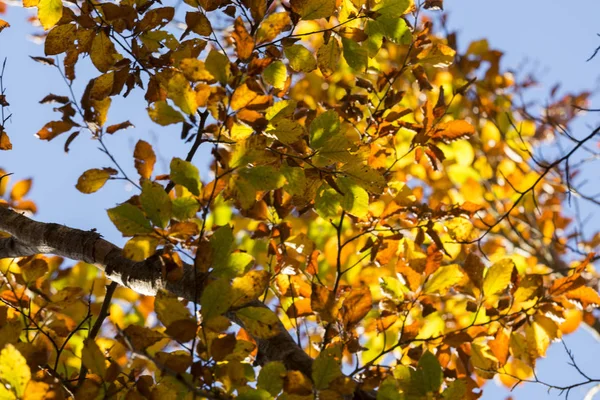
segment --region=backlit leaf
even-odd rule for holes
[[[515,265],[513,261],[509,259],[504,259],[495,263],[488,269],[483,282],[483,291],[486,296],[494,295],[503,292],[510,283],[512,274],[515,267]]]
[[[291,0],[290,3],[293,11],[300,15],[303,20],[311,20],[330,17],[335,10],[336,4],[335,0]]]
[[[169,327],[173,322],[181,320],[191,320],[192,316],[187,307],[172,294],[162,290],[155,295],[154,308],[158,319],[165,327]]]
[[[99,375],[100,377],[104,377],[106,370],[106,366],[105,357],[103,353],[98,346],[94,340],[90,338],[85,340],[82,350],[82,361],[86,368],[90,369],[93,373]]]
[[[243,323],[246,330],[253,336],[262,339],[267,339],[278,335],[280,331],[279,320],[276,315],[269,309],[265,307],[245,307],[235,312]]]
[[[340,57],[342,52],[341,47],[338,41],[335,37],[331,37],[328,43],[322,45],[319,49],[317,53],[317,63],[320,70],[323,75],[327,77],[333,74],[337,70]]]
[[[339,345],[324,349],[315,360],[313,364],[312,377],[313,382],[316,389],[326,389],[333,380],[342,375],[341,368],[340,370],[342,353]]]
[[[288,12],[277,12],[271,14],[261,22],[261,25],[260,25],[256,35],[257,39],[257,43],[269,42],[276,38],[279,34],[286,30],[287,27],[291,25],[291,21]]]
[[[344,58],[350,67],[355,70],[359,72],[365,71],[368,66],[368,53],[367,49],[362,47],[360,44],[353,40],[343,37],[342,40],[343,48],[343,52]]]
[[[463,274],[458,265],[452,264],[453,265],[443,266],[436,270],[428,279],[423,289],[424,293],[431,294],[436,293],[442,295],[446,294],[449,288],[460,282],[463,278]]]
[[[61,0],[40,0],[37,5],[38,9],[38,18],[44,29],[48,30],[54,26],[61,18],[63,13],[63,6]]]
[[[19,351],[11,344],[7,344],[0,352],[0,381],[12,391],[20,398],[24,395],[26,387],[31,378],[31,373],[27,361]]]
[[[227,280],[223,279],[217,279],[209,284],[204,290],[201,297],[200,302],[203,318],[206,320],[216,317],[226,312],[230,308],[233,301],[231,286]]]
[[[256,299],[260,296],[264,294],[269,283],[270,275],[267,271],[261,270],[263,271],[250,271],[243,276],[235,278],[231,284],[232,290],[233,306],[238,307],[242,306]]]
[[[270,84],[274,87],[278,89],[283,89],[285,85],[287,78],[287,69],[285,65],[280,61],[275,61],[268,66],[263,72],[263,76],[266,82]]]
[[[130,236],[150,233],[153,231],[149,220],[147,220],[142,211],[138,208],[128,203],[124,203],[116,207],[107,210],[108,216],[120,232],[125,236]]]
[[[142,185],[142,191],[140,197],[141,204],[144,211],[153,224],[161,228],[165,228],[168,224],[171,218],[171,200],[162,185],[148,181],[144,181]]]
[[[170,177],[172,181],[185,187],[194,195],[199,196],[200,194],[200,189],[201,185],[198,168],[189,162],[178,158],[173,158],[170,164]]]
[[[314,55],[305,47],[299,44],[295,44],[284,48],[284,52],[286,57],[288,58],[290,67],[295,71],[308,73],[316,69],[317,65]]]
[[[340,311],[341,313],[344,324],[348,329],[354,326],[363,319],[372,308],[372,298],[371,293],[368,287],[363,287],[359,288],[354,288],[344,300]]]
[[[154,237],[150,236],[136,236],[127,241],[123,248],[123,252],[124,256],[134,261],[142,261],[153,255],[156,251],[158,243],[158,239]]]
[[[142,178],[148,179],[151,177],[155,162],[156,162],[156,156],[150,144],[140,139],[136,144],[133,156],[135,160],[135,167],[138,172]]]

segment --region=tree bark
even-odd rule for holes
[[[52,254],[93,264],[105,273],[107,278],[144,295],[155,296],[159,290],[165,289],[180,297],[198,303],[206,281],[206,275],[197,272],[192,265],[184,264],[182,278],[176,281],[170,281],[163,277],[161,257],[153,257],[141,262],[135,262],[124,257],[122,249],[107,241],[94,231],[84,231],[53,223],[44,223],[36,221],[0,205],[0,230],[8,233],[12,237],[0,239],[0,258],[24,257],[36,254]],[[299,370],[310,378],[313,361],[294,340],[280,322],[280,334],[270,339],[254,338],[258,344],[259,354],[257,360],[261,365],[270,361],[280,361],[290,370]],[[232,312],[228,312],[227,316],[243,328],[242,322]],[[267,307],[263,303],[256,301],[249,305]]]

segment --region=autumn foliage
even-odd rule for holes
[[[40,140],[63,141],[66,152],[73,141],[90,136],[108,156],[107,164],[82,172],[73,189],[91,195],[122,179],[136,187],[135,196],[107,201],[107,216],[127,240],[121,253],[138,267],[158,265],[146,291],[137,282],[112,283],[118,267],[83,257],[90,241],[82,242],[81,257],[19,253],[12,244],[33,246],[33,239],[3,221],[0,228],[0,398],[157,399],[161,398],[328,399],[354,398],[401,399],[476,399],[486,381],[497,376],[509,387],[532,377],[536,363],[551,343],[581,324],[597,325],[592,309],[600,304],[592,252],[598,239],[570,246],[571,219],[561,207],[569,190],[569,158],[598,132],[571,141],[571,148],[551,161],[540,161],[535,150],[576,116],[572,105],[585,106],[586,93],[552,100],[542,116],[531,115],[518,106],[517,98],[530,86],[499,67],[502,54],[482,39],[458,54],[456,35],[434,28],[443,0],[257,0],[186,0],[177,6],[155,1],[23,0],[23,6],[33,8],[46,35],[43,50],[31,57],[67,83],[63,92],[32,100],[53,106],[57,116],[36,132]],[[177,125],[189,149],[188,154],[169,154],[140,139],[129,159],[114,159],[104,144],[135,129],[137,114],[145,112],[159,126]],[[0,209],[35,214],[37,206],[27,196],[31,182],[0,173]],[[144,97],[148,109],[132,111],[130,121],[111,120],[111,100],[117,97]],[[1,91],[0,150],[10,150],[9,97]],[[195,155],[201,146],[211,147],[210,170],[205,170]],[[96,69],[94,77],[81,77],[77,65],[88,58]],[[194,288],[186,298],[162,289],[168,287]],[[80,250],[53,245],[54,255],[75,254]],[[88,82],[81,94],[71,89],[75,79]],[[157,167],[159,154],[169,159],[169,169]],[[0,19],[0,31],[10,25]]]

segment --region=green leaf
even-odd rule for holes
[[[61,0],[41,0],[38,4],[38,18],[44,29],[47,30],[51,28],[61,19],[63,12],[63,6]]]
[[[341,363],[341,350],[340,346],[333,346],[322,351],[316,359],[314,360],[312,372],[312,379],[314,383],[314,387],[319,390],[327,388],[333,380],[342,375],[340,367]]]
[[[418,364],[419,369],[422,371],[422,376],[425,392],[430,392],[437,393],[443,381],[443,373],[442,368],[437,358],[430,352],[426,351],[421,357]]]
[[[450,287],[461,281],[463,277],[462,271],[458,265],[454,264],[441,267],[431,275],[425,284],[423,292],[427,294],[439,293],[440,295],[444,295]]]
[[[377,55],[382,45],[385,34],[385,30],[383,26],[376,20],[368,20],[366,24],[365,33],[369,36],[363,43],[363,48],[367,49],[368,55],[371,58]]]
[[[144,214],[140,209],[129,203],[124,203],[116,207],[107,210],[108,216],[120,232],[125,236],[131,236],[152,233],[153,230],[149,220],[147,220]]]
[[[203,319],[206,320],[221,315],[227,311],[231,305],[233,300],[231,286],[228,280],[222,279],[217,279],[209,284],[203,291],[200,301]]]
[[[277,118],[270,123],[266,132],[265,132],[268,136],[272,136],[283,143],[288,144],[292,144],[299,140],[304,133],[304,127],[297,122],[290,119],[284,118]]]
[[[184,221],[195,217],[199,209],[200,205],[196,199],[192,197],[181,197],[172,200],[172,213],[174,218],[180,221]]]
[[[265,390],[259,389],[248,389],[242,393],[237,396],[237,399],[242,400],[268,400],[273,399],[273,398],[269,392]]]
[[[210,243],[212,248],[213,260],[213,267],[217,269],[226,263],[232,250],[233,245],[235,240],[231,226],[225,225],[215,231],[210,239]]]
[[[393,18],[400,18],[407,10],[410,5],[411,1],[409,0],[382,0],[372,8],[372,11],[375,11],[382,15]]]
[[[315,210],[320,217],[327,220],[336,216],[340,209],[340,205],[341,195],[324,183],[319,189],[315,201]]]
[[[278,395],[283,389],[284,379],[287,371],[283,363],[278,361],[274,361],[266,364],[262,367],[258,377],[257,386],[259,388],[267,391],[274,396]]]
[[[350,67],[356,71],[362,72],[366,70],[368,66],[368,53],[367,49],[362,47],[359,43],[355,42],[354,40],[343,37],[342,39],[343,49],[343,54],[346,61]]]
[[[399,391],[399,386],[396,380],[389,375],[381,384],[377,391],[376,400],[403,400],[405,397],[403,393]]]
[[[357,184],[374,194],[381,194],[387,186],[386,180],[381,173],[367,165],[360,163],[350,163],[343,168],[343,171],[346,176],[352,178]]]
[[[303,72],[307,73],[313,71],[317,66],[313,53],[303,46],[299,44],[294,44],[294,45],[286,47],[284,49],[285,56],[288,58],[290,67],[295,71],[299,72]]]
[[[206,59],[205,64],[206,70],[210,72],[214,76],[217,81],[223,85],[226,84],[231,74],[230,69],[229,60],[227,56],[215,50],[211,50]]]
[[[221,277],[232,278],[243,275],[250,269],[254,262],[254,258],[250,254],[243,252],[235,252],[230,255],[226,260],[226,262],[218,267],[218,269],[216,265],[213,272],[215,276]]]
[[[514,262],[510,259],[504,259],[495,263],[488,269],[483,281],[483,291],[484,295],[489,296],[501,293],[510,284],[513,270],[514,270],[515,266]]]
[[[170,164],[170,178],[174,183],[179,184],[185,187],[194,195],[199,196],[201,184],[198,169],[194,165],[187,161],[177,158],[173,158]]]
[[[274,312],[265,307],[245,307],[236,312],[237,315],[243,323],[245,328],[251,336],[261,339],[266,339],[271,338],[279,334],[280,331],[278,318]]]
[[[299,167],[292,167],[285,165],[280,169],[288,183],[283,187],[292,195],[299,195],[303,194],[306,188],[307,182],[304,170]]]
[[[285,179],[281,173],[273,166],[265,165],[263,166],[257,166],[250,168],[244,168],[239,170],[238,174],[247,181],[257,190],[274,190],[282,187],[285,183]]]
[[[393,17],[389,15],[383,15],[379,17],[375,20],[379,23],[383,30],[384,35],[391,41],[397,44],[408,45],[410,44],[412,39],[412,35],[408,26],[406,22],[403,18],[399,18]]]
[[[165,228],[168,225],[171,218],[172,209],[171,200],[162,185],[145,180],[142,185],[142,191],[140,197],[142,208],[153,224],[161,228]]]
[[[176,110],[164,101],[161,100],[154,103],[152,106],[147,109],[149,116],[151,120],[160,125],[165,126],[182,122],[185,120],[182,114]]]
[[[448,386],[442,393],[444,400],[460,400],[464,399],[467,392],[467,388],[466,383],[462,380],[457,379],[448,384]]]
[[[369,196],[366,190],[357,184],[352,180],[348,178],[339,178],[336,182],[340,189],[344,194],[340,202],[342,208],[348,213],[359,218],[365,217],[368,213],[369,209]]]
[[[335,110],[328,110],[315,118],[310,125],[310,144],[315,150],[323,147],[327,140],[339,134],[340,130],[340,125],[339,116]]]
[[[275,61],[265,68],[263,72],[263,77],[267,83],[280,90],[284,88],[288,77],[287,70],[286,66],[280,61]]]
[[[330,17],[334,13],[336,6],[336,0],[291,0],[290,4],[294,12],[300,15],[303,20],[312,20]]]

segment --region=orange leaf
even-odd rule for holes
[[[430,133],[429,135],[432,140],[445,142],[446,143],[463,138],[473,135],[475,132],[475,128],[471,124],[466,121],[462,120],[457,120],[448,122],[445,123],[441,123],[434,127],[435,131]]]
[[[242,20],[240,16],[235,20],[234,27],[234,32],[232,33],[232,37],[235,41],[235,45],[237,54],[240,59],[243,60],[250,58],[254,49],[254,41],[246,29]]]
[[[12,189],[10,194],[11,200],[16,201],[20,200],[27,195],[31,187],[32,181],[31,179],[26,179],[18,182],[14,185]]]

